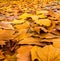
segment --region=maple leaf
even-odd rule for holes
[[[59,48],[55,48],[51,45],[50,45],[43,47],[43,48],[35,46],[31,49],[31,51],[32,61],[36,60],[41,61],[41,60],[44,61],[44,60],[47,61],[52,61],[50,60],[55,61],[57,60],[58,61],[60,60],[60,49]]]
[[[0,24],[0,47],[2,46],[2,48],[0,48],[1,50],[0,51],[0,61],[60,61],[60,4],[59,6],[58,2],[53,2],[57,0],[52,0],[52,3],[51,0],[20,0],[18,1],[11,1],[5,2],[7,1],[3,2],[5,1],[0,2],[0,21],[1,19]],[[7,45],[6,43],[7,41]],[[6,46],[3,46],[4,45]]]

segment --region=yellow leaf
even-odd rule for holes
[[[43,14],[42,15],[38,15],[38,18],[42,19],[40,18],[46,18],[47,16]]]
[[[51,20],[47,19],[42,19],[38,20],[35,20],[36,24],[47,26],[50,26],[51,24]]]
[[[31,52],[32,54],[31,55],[32,55],[32,61],[34,61],[36,59],[40,61],[59,61],[60,60],[60,49],[58,48],[53,47],[52,45],[48,45],[42,48],[42,47],[37,47],[37,46],[35,46],[31,49]],[[40,59],[40,60],[39,59]]]
[[[25,22],[27,20],[21,19],[23,20],[15,20],[17,19],[14,20],[10,23],[15,24],[20,24]]]
[[[37,44],[38,46],[39,42],[39,39],[37,38],[27,37],[29,38],[25,38],[18,43],[21,44]]]
[[[40,11],[36,11],[37,16],[38,15],[47,14],[49,12],[46,10],[42,10]]]
[[[22,19],[26,19],[27,17],[31,17],[31,14],[25,13],[23,14],[18,18]]]
[[[33,15],[30,17],[34,20],[38,20],[38,16],[37,15]]]
[[[53,42],[53,46],[57,48],[60,48],[60,38],[58,38],[50,40]]]
[[[37,46],[33,46],[35,47],[32,47],[31,52],[31,57],[32,61],[41,61],[37,53],[38,46],[37,48]]]

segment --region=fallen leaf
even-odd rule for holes
[[[18,18],[25,19],[28,17],[31,17],[31,14],[25,13],[23,14]]]
[[[20,44],[35,44],[39,45],[39,39],[37,38],[27,37],[29,38],[25,38],[18,43]]]
[[[30,51],[32,47],[33,46],[22,46],[18,49],[17,50],[17,61],[30,61]]]
[[[4,21],[0,22],[0,28],[6,29],[10,29],[14,30],[13,26],[8,22],[2,22]]]
[[[60,49],[58,48],[53,47],[52,45],[50,45],[43,47],[43,48],[35,46],[31,49],[31,54],[32,52],[31,57],[32,55],[32,61],[36,60],[41,61],[41,60],[44,61],[44,60],[47,61],[52,61],[50,60],[57,61],[55,60],[59,61],[60,60],[59,56],[60,58]],[[35,52],[35,53],[34,54],[34,52]]]
[[[42,19],[34,21],[37,23],[35,24],[38,24],[42,26],[42,25],[45,26],[50,26],[51,24],[51,20],[47,19]]]
[[[25,22],[27,20],[15,20],[17,19],[14,20],[10,23],[15,24],[20,24]]]

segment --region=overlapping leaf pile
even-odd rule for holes
[[[48,4],[44,5],[43,5],[39,3],[38,4],[32,3],[28,4],[30,3],[24,2],[20,3],[19,1],[15,2],[17,1],[13,1],[13,3],[11,2],[7,3],[9,2],[0,2],[0,61],[60,61],[60,4],[57,2],[49,2]]]

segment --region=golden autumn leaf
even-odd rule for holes
[[[55,61],[57,60],[58,61],[60,60],[59,56],[60,58],[60,49],[58,48],[56,48],[51,45],[47,46],[46,46],[42,48],[40,47],[35,46],[31,49],[32,61],[36,60],[41,61],[41,60],[44,61],[44,60],[47,61],[52,61],[50,60]],[[35,52],[35,53],[34,54],[34,52]]]
[[[37,20],[38,20],[38,16],[36,15],[31,15],[31,17],[34,21]]]
[[[58,38],[50,40],[53,42],[53,46],[57,48],[60,48],[60,38]]]
[[[38,20],[35,20],[36,24],[47,26],[50,26],[51,24],[51,20],[47,19],[42,19]]]
[[[41,39],[42,38],[50,39],[60,37],[55,35],[54,35],[50,33],[48,33],[40,35]]]
[[[22,46],[18,49],[17,50],[17,61],[30,61],[30,51],[32,47],[33,46]]]
[[[4,0],[4,1],[1,0],[0,5],[0,61],[60,61],[60,3],[55,0],[25,0],[13,1],[11,0],[12,1],[7,0],[9,1]]]
[[[37,54],[37,48],[39,47],[35,46],[33,48],[32,46],[31,53],[31,57],[32,61],[40,61],[40,59]]]
[[[2,30],[0,34],[1,36],[0,35],[0,40],[6,40],[13,39],[14,34],[13,36],[13,34],[16,32],[13,30]]]
[[[23,40],[23,39],[28,37],[32,35],[27,33],[27,29],[21,29],[18,33],[14,35],[15,37],[15,39],[19,40],[17,41]],[[23,33],[23,34],[22,35],[22,33]]]
[[[39,13],[41,14],[39,15],[31,15],[31,17],[33,20],[37,20],[42,18],[46,18],[47,16],[44,14]]]
[[[27,37],[29,38],[25,38],[18,43],[21,44],[37,44],[38,46],[39,42],[39,39],[37,38]]]
[[[28,17],[31,17],[31,14],[25,13],[23,14],[18,18],[25,19]]]
[[[21,19],[23,20],[17,20],[15,19],[10,23],[15,24],[20,24],[25,22],[27,20]]]
[[[39,19],[48,17],[44,14],[40,14],[42,15],[38,15],[38,17]]]
[[[39,16],[37,17],[41,19],[42,18],[46,18],[47,16],[45,15],[49,12],[47,11],[44,10],[40,11],[36,11],[36,14]]]
[[[30,27],[29,21],[28,23],[27,21],[25,22],[24,23],[20,25],[21,24],[17,25],[19,24],[13,26],[15,27],[15,28],[19,30],[28,28],[29,27]]]

